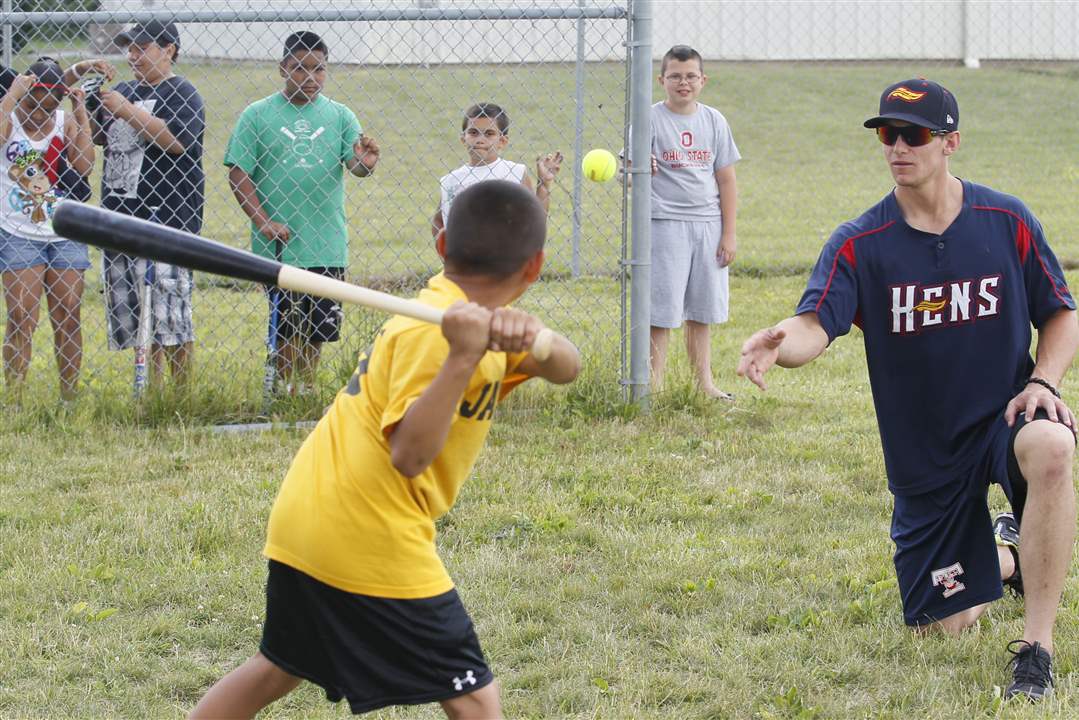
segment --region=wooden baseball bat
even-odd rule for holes
[[[52,221],[53,230],[61,236],[90,245],[130,255],[168,263],[195,270],[250,281],[354,304],[435,324],[441,324],[443,310],[414,300],[400,298],[389,294],[326,277],[203,237],[180,230],[71,200],[64,200],[57,204]],[[531,349],[532,354],[539,362],[549,358],[554,332],[546,328],[536,336]]]

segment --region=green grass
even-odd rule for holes
[[[599,244],[603,267],[584,280],[547,279],[524,302],[579,342],[587,359],[584,377],[568,389],[526,385],[502,406],[488,445],[455,510],[440,522],[439,549],[470,608],[511,718],[1069,718],[1079,716],[1079,576],[1069,577],[1057,631],[1057,694],[1040,707],[1000,706],[995,691],[1007,682],[1005,644],[1022,633],[1022,603],[1006,598],[963,638],[914,638],[902,623],[888,537],[890,507],[860,338],[856,331],[804,370],[774,372],[766,395],[733,377],[734,358],[745,335],[790,313],[824,237],[891,187],[875,139],[860,126],[887,80],[929,73],[957,91],[965,140],[954,167],[960,175],[1016,193],[1039,214],[1059,255],[1071,264],[1079,257],[1075,226],[1076,70],[1065,66],[990,66],[978,71],[912,65],[747,64],[714,66],[705,99],[725,110],[742,150],[739,262],[732,284],[733,320],[716,333],[713,347],[718,383],[739,395],[735,406],[707,403],[690,389],[683,351],[672,352],[672,382],[646,416],[618,403],[617,235]],[[263,611],[264,562],[260,556],[267,513],[302,432],[214,435],[200,425],[253,413],[257,394],[261,359],[261,300],[254,290],[232,291],[203,284],[198,314],[202,374],[192,399],[159,398],[151,427],[126,414],[127,358],[98,352],[91,375],[104,387],[74,409],[61,411],[44,400],[0,417],[0,717],[180,717],[212,682],[256,650]],[[373,136],[442,143],[444,165],[410,155],[393,139],[386,156],[425,170],[411,205],[391,206],[385,193],[411,175],[391,161],[370,181],[353,183],[353,253],[392,256],[378,276],[407,278],[431,260],[422,222],[433,205],[433,175],[455,163],[452,132],[437,136],[360,111]],[[331,96],[363,91],[410,112],[411,88],[356,70],[352,87],[338,74]],[[347,713],[308,685],[266,712],[265,717],[339,717]],[[523,80],[499,79],[513,101],[547,108],[558,82],[525,93],[550,68],[528,67]],[[432,88],[495,76],[463,69],[407,76]],[[441,90],[454,97],[425,109],[444,128],[476,90]],[[548,146],[541,115],[522,108],[520,147]],[[367,211],[415,218],[410,236],[358,219]],[[222,221],[215,233],[242,244],[243,230],[231,205],[218,198]],[[352,339],[326,365],[326,388],[348,373]],[[586,199],[608,208],[601,217],[618,217],[616,189],[588,186]],[[376,712],[378,718],[440,717],[433,706]],[[188,64],[184,71],[209,88],[213,69]],[[38,379],[45,386],[51,373],[40,335]],[[88,292],[87,316],[100,315],[100,301]],[[296,417],[318,410],[314,405],[280,410]],[[253,75],[255,66],[239,65],[238,79]],[[616,132],[593,141],[615,146]],[[356,313],[354,328],[375,321]]]
[[[716,339],[720,381],[741,396],[736,406],[708,404],[677,381],[645,417],[594,396],[595,374],[566,390],[527,386],[502,408],[488,445],[456,508],[440,524],[440,550],[470,609],[512,717],[845,718],[1071,717],[1079,710],[1073,672],[1079,635],[1079,581],[1069,579],[1058,631],[1058,692],[1045,708],[1010,707],[999,713],[993,687],[1006,683],[1004,644],[1021,633],[1022,604],[1007,598],[973,632],[956,641],[938,637],[917,640],[902,624],[887,535],[889,506],[860,341],[842,340],[820,361],[798,372],[776,372],[765,396],[734,382],[730,362],[743,335],[773,318],[772,302],[751,303]],[[264,561],[259,557],[267,515],[278,484],[303,434],[290,432],[225,436],[182,425],[145,430],[51,414],[32,428],[9,432],[0,444],[0,638],[0,717],[178,717],[216,679],[256,649],[263,610]],[[308,686],[266,712],[266,717],[337,717],[344,713]],[[734,292],[763,300],[795,297],[800,278],[737,278]],[[439,717],[432,707],[385,711],[375,718]]]

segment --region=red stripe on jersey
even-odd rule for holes
[[[1070,294],[1062,291],[1049,271],[1033,238],[1029,227],[1019,215],[1008,209],[989,206],[972,206],[974,209],[1001,212],[1013,217],[1017,223],[1015,243],[1021,262],[1025,262],[1029,254],[1030,249],[1033,249],[1040,268],[1049,281],[1053,290],[1054,295],[1066,305]]]
[[[1032,239],[1030,231],[1025,223],[1020,222],[1016,234],[1015,242],[1021,263],[1025,263],[1032,244]]]
[[[880,227],[872,229],[851,237],[846,240],[837,253],[833,261],[833,265],[828,280],[814,309],[818,313],[827,295],[836,272],[840,257],[844,258],[852,269],[856,268],[856,257],[854,251],[854,242],[859,239],[872,234],[883,231],[891,226],[896,221],[892,220]]]

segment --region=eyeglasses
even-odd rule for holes
[[[894,146],[900,136],[909,147],[919,147],[928,144],[934,136],[942,136],[950,133],[950,131],[938,130],[912,125],[902,127],[887,125],[883,125],[876,128],[877,135],[880,142],[888,146]]]
[[[694,84],[700,80],[702,76],[690,73],[684,76],[680,74],[673,74],[665,75],[664,79],[669,82],[673,83],[677,85],[682,83],[684,81],[690,84]]]

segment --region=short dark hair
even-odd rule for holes
[[[462,123],[462,131],[467,130],[469,120],[480,118],[489,118],[494,120],[500,132],[504,135],[508,135],[510,121],[507,113],[499,105],[488,102],[481,102],[473,105],[466,109]]]
[[[307,52],[321,52],[328,58],[328,49],[326,44],[320,36],[313,32],[304,30],[292,33],[285,40],[282,59],[286,59],[290,56],[300,54]]]
[[[702,73],[703,73],[703,59],[699,52],[687,45],[674,45],[664,55],[662,59],[660,76],[664,75],[669,60],[687,61],[696,60]]]
[[[546,214],[536,195],[521,183],[502,180],[488,180],[469,186],[454,198],[445,231],[445,263],[448,270],[459,273],[504,278],[517,271],[544,246],[546,234]]]

